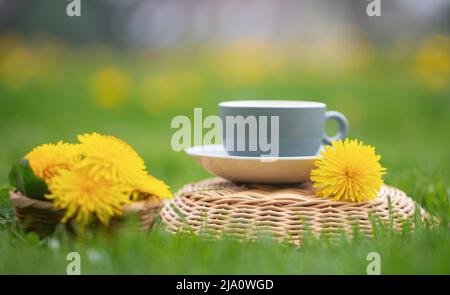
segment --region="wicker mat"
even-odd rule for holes
[[[214,178],[197,183],[185,185],[177,194],[174,199],[166,203],[161,213],[162,219],[168,230],[172,232],[187,231],[216,235],[225,234],[243,239],[254,239],[260,232],[267,232],[281,239],[287,239],[298,244],[304,233],[309,232],[315,235],[328,234],[332,237],[340,235],[344,232],[351,236],[356,227],[361,232],[371,237],[373,220],[379,220],[387,222],[396,230],[401,230],[405,220],[412,219],[418,210],[421,218],[427,218],[428,214],[403,192],[391,186],[383,185],[377,198],[371,201],[359,203],[343,202],[334,202],[329,199],[315,197],[311,184],[305,184],[298,186],[287,185],[281,186],[263,185],[235,184],[219,178]]]

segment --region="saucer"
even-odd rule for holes
[[[314,156],[283,157],[273,158],[268,158],[233,156],[227,154],[222,144],[216,145],[209,145],[193,147],[186,149],[186,153],[193,158],[207,171],[215,175],[234,182],[253,183],[279,184],[296,183],[302,183],[310,180],[310,173],[314,166],[315,161],[321,157],[320,152],[322,149]],[[266,161],[271,159],[273,161]]]

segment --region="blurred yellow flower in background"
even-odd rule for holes
[[[178,100],[182,94],[182,92],[179,86],[173,78],[169,75],[158,74],[149,76],[143,79],[140,88],[139,97],[140,103],[144,108],[147,111],[151,113],[158,113],[163,111],[171,106],[176,106]]]
[[[67,60],[64,55],[67,51],[64,44],[47,36],[40,36],[36,39],[24,41],[19,35],[10,32],[0,35],[0,78],[5,81],[9,87],[16,90],[26,86],[35,81],[42,82],[47,82],[49,86],[54,83],[57,75],[55,70],[60,63]]]
[[[23,45],[24,41],[19,33],[11,31],[6,31],[8,32],[3,32],[0,36],[0,52],[2,55],[9,51],[13,48]]]
[[[0,73],[2,78],[10,88],[17,89],[27,85],[31,81],[39,77],[40,73],[40,68],[38,64],[38,61],[31,50],[25,47],[21,46],[12,48],[2,56],[0,56]]]
[[[422,42],[414,57],[415,59],[414,67],[418,76],[430,89],[437,90],[441,90],[448,87],[450,79],[450,38],[445,35],[433,35]]]
[[[233,86],[242,86],[259,84],[280,72],[283,62],[283,56],[277,48],[268,44],[255,40],[244,40],[234,44],[231,46],[222,50],[219,50],[211,56],[210,62],[211,71],[223,81]]]
[[[331,28],[327,38],[319,38],[304,42],[296,41],[292,44],[290,54],[290,60],[298,69],[319,74],[321,79],[325,77],[335,80],[337,74],[351,74],[360,70],[371,64],[375,57],[375,50],[370,42],[364,35],[360,29],[351,25],[343,25]]]
[[[381,166],[379,161],[381,157],[375,153],[375,149],[371,146],[362,143],[355,140],[346,139],[345,141],[339,140],[332,143],[332,146],[326,146],[325,150],[321,153],[323,157],[317,160],[315,164],[317,168],[311,171],[311,178],[317,196],[331,198],[336,201],[341,200],[346,201],[359,202],[374,199],[383,183],[381,176],[385,174],[386,169]]]
[[[131,85],[131,80],[128,74],[118,68],[114,67],[106,67],[96,72],[92,78],[91,85],[92,94],[94,99],[96,103],[102,107],[107,108],[112,108],[117,107],[123,104],[126,100],[129,94],[130,89]]]
[[[65,143],[60,141],[56,144],[44,144],[35,148],[24,157],[28,160],[33,172],[36,176],[48,182],[62,170],[70,170],[80,158],[80,154],[79,145]]]
[[[104,224],[108,224],[112,216],[116,216],[121,215],[123,206],[130,203],[131,187],[112,181],[100,177],[92,178],[88,169],[82,168],[78,168],[70,171],[64,171],[52,179],[49,185],[50,194],[46,195],[48,199],[52,200],[55,207],[67,210],[61,222],[65,222],[75,216],[75,221],[85,225],[89,223],[94,215]]]
[[[145,77],[140,84],[139,91],[139,103],[145,110],[151,113],[159,113],[172,108],[177,108],[189,106],[194,106],[197,101],[202,98],[204,91],[205,83],[202,76],[192,71],[184,70],[179,70],[166,74],[156,74]]]

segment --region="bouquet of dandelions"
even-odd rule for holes
[[[172,196],[168,186],[162,181],[148,174],[143,160],[130,145],[120,139],[113,136],[92,133],[88,134],[78,135],[78,144],[65,143],[61,141],[55,144],[44,144],[35,148],[16,164],[12,168],[10,174],[10,182],[20,193],[29,198],[51,202],[54,208],[63,210],[64,214],[60,220],[63,224],[69,220],[84,226],[97,220],[107,227],[113,217],[118,217],[122,214],[124,206],[131,205],[135,202],[144,200],[150,197],[167,198]]]

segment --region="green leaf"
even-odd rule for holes
[[[49,191],[45,181],[35,176],[31,168],[27,159],[21,159],[17,165],[16,178],[16,186],[18,190],[28,197],[41,200],[46,200],[45,196]]]
[[[16,162],[12,167],[9,173],[9,182],[11,186],[16,187],[17,187],[17,182],[16,184],[17,176],[17,167],[19,162]]]

